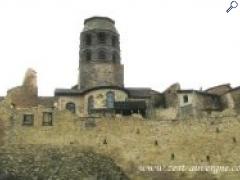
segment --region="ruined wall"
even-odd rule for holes
[[[217,96],[210,95],[202,93],[193,92],[191,93],[179,93],[178,96],[180,104],[179,105],[179,112],[178,116],[182,118],[189,116],[190,117],[201,117],[207,115],[207,113],[211,113],[213,111],[218,111],[222,110],[221,98]],[[188,96],[188,101],[186,102],[184,102],[184,96]]]
[[[12,89],[7,92],[7,95],[5,99],[14,106],[18,108],[19,107],[30,107],[37,106],[37,95],[38,89],[33,87],[25,86],[20,86]]]
[[[178,98],[177,91],[180,90],[180,84],[177,83],[172,85],[166,90],[165,90],[164,94],[165,98],[165,103],[167,108],[173,107],[176,108],[178,107]]]
[[[25,74],[24,80],[22,86],[19,86],[11,89],[7,91],[6,101],[7,101],[14,106],[18,108],[19,107],[30,107],[37,106],[38,96],[37,80],[36,73],[34,70],[30,69],[28,69]]]
[[[221,102],[223,109],[228,109],[226,108],[233,109],[235,108],[235,103],[231,93],[227,93],[221,96]]]
[[[210,88],[205,91],[210,94],[221,95],[226,93],[232,89],[230,85],[231,84],[226,84],[222,85]]]
[[[199,109],[200,110],[204,110],[202,111],[209,110],[221,110],[221,105],[220,98],[216,96],[207,95],[201,94],[196,93],[195,107]]]
[[[234,103],[234,108],[238,111],[240,111],[240,89],[237,89],[233,90],[229,92],[231,95],[233,99]]]

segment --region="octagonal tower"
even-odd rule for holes
[[[84,20],[84,28],[81,33],[80,40],[80,50],[79,54],[80,58],[79,63],[79,89],[83,90],[101,86],[113,86],[124,87],[124,68],[121,63],[120,50],[119,35],[115,27],[115,23],[112,19],[105,17],[92,17]]]

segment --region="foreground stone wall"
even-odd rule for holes
[[[51,171],[56,171],[62,175],[62,173],[50,168],[59,163],[61,167],[66,163],[66,168],[69,166],[74,169],[72,174],[70,169],[68,172],[63,169],[66,174],[76,176],[76,168],[68,164],[70,160],[79,164],[74,160],[82,150],[61,150],[63,146],[71,148],[79,148],[86,147],[92,149],[95,153],[99,153],[114,160],[117,165],[132,179],[148,180],[159,177],[159,172],[141,172],[138,168],[143,165],[190,165],[221,165],[230,166],[239,165],[240,159],[238,153],[240,150],[238,145],[240,137],[240,117],[236,116],[232,117],[222,117],[222,116],[196,120],[173,121],[148,121],[136,118],[111,118],[95,119],[80,118],[73,114],[67,111],[58,112],[54,114],[55,118],[52,126],[45,127],[37,123],[33,126],[25,127],[21,125],[21,119],[20,112],[3,106],[0,107],[1,136],[2,152],[0,147],[0,153],[2,162],[10,161],[8,165],[4,167],[15,172],[19,172],[26,168],[21,162],[28,162],[34,170],[37,163],[39,163],[39,168],[38,172],[46,171],[49,176],[54,176]],[[39,159],[38,154],[30,152],[31,155],[27,156],[28,153],[27,148],[34,152],[38,152],[42,154],[39,161],[31,160],[33,158]],[[194,177],[196,173],[182,174],[184,180]],[[49,158],[57,153],[56,159],[63,158],[59,161],[48,162]],[[21,151],[16,147],[16,156],[14,150],[11,146],[18,146],[26,147]],[[227,175],[223,173],[215,175],[220,179]],[[42,163],[51,169],[48,171],[43,168]],[[30,144],[36,146],[35,150],[31,150]],[[233,177],[240,178],[238,173],[234,173]],[[54,150],[51,146],[55,146],[60,152]],[[46,150],[40,148],[42,146],[46,147]],[[14,169],[14,163],[18,164]],[[48,154],[41,153],[42,150]],[[34,171],[31,175],[35,176]],[[10,147],[10,150],[4,149]],[[100,165],[96,165],[95,169]]]

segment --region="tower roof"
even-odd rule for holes
[[[115,21],[113,19],[106,17],[97,16],[93,16],[93,17],[88,18],[84,20],[84,27],[83,31],[96,30],[107,30],[112,31],[116,33],[117,33],[117,31],[115,27]]]

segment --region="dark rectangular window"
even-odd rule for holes
[[[42,125],[45,126],[52,126],[53,125],[52,121],[53,123],[53,117],[52,112],[43,112],[43,121]]]
[[[188,103],[188,96],[186,95],[184,95],[183,98],[184,103]]]
[[[34,115],[32,114],[24,114],[23,119],[23,125],[28,126],[33,126],[34,120]]]
[[[116,36],[112,36],[112,45],[113,47],[117,47],[118,45],[118,38]]]
[[[92,38],[90,34],[87,34],[85,37],[85,43],[88,47],[89,46],[92,44]]]
[[[106,43],[106,34],[103,32],[99,32],[97,36],[98,38],[98,42],[101,43]]]

